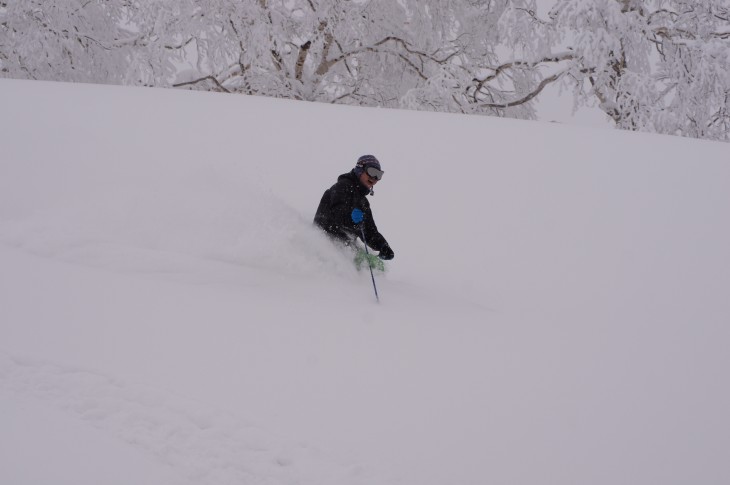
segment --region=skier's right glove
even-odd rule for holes
[[[383,260],[392,260],[394,257],[394,252],[390,247],[390,246],[386,244],[380,251],[378,257]]]
[[[358,224],[362,222],[364,218],[364,214],[362,210],[358,208],[353,209],[353,210],[351,214],[351,218],[354,223]]]

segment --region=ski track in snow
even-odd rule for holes
[[[226,412],[207,409],[201,404],[169,392],[108,377],[98,373],[19,359],[0,353],[0,392],[32,397],[62,410],[90,425],[109,433],[136,448],[150,454],[166,465],[178,470],[192,483],[221,485],[232,484],[319,484],[345,484],[386,483],[381,479],[376,480],[361,467],[339,464],[319,451],[305,444],[295,444],[272,438],[271,434]]]

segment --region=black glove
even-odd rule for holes
[[[394,252],[390,247],[390,246],[386,244],[380,251],[378,257],[383,260],[390,260],[394,258]]]

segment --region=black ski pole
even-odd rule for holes
[[[373,287],[377,302],[379,303],[379,298],[377,289],[372,268],[371,264],[370,264],[368,247],[366,242],[364,230],[362,224],[359,224],[362,238],[365,247],[365,251],[367,256],[367,260],[368,266],[370,270]]]

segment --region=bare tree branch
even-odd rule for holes
[[[198,84],[204,81],[210,81],[214,83],[220,90],[227,93],[231,93],[228,89],[221,85],[219,81],[213,76],[209,75],[195,80],[186,82],[173,84],[172,87],[180,87]]]
[[[191,43],[198,40],[196,39],[198,38],[192,37],[183,43],[175,46],[176,45],[165,45],[164,48],[168,50],[178,50],[186,47]]]
[[[508,62],[496,67],[489,67],[485,68],[495,71],[482,79],[475,78],[476,85],[473,96],[474,102],[482,106],[477,97],[485,87],[487,83],[495,79],[508,70],[515,68],[535,68],[538,64],[558,63],[569,60],[575,60],[575,55],[570,51],[543,58],[537,61],[528,62],[526,61],[514,61]],[[523,104],[535,97],[533,96],[526,101],[516,104]],[[540,91],[545,87],[543,86]]]
[[[547,78],[543,79],[541,83],[531,92],[524,97],[520,99],[506,103],[479,103],[479,107],[494,108],[508,108],[524,104],[530,101],[540,94],[547,85],[559,79],[565,72],[564,70],[563,72],[557,73]]]

